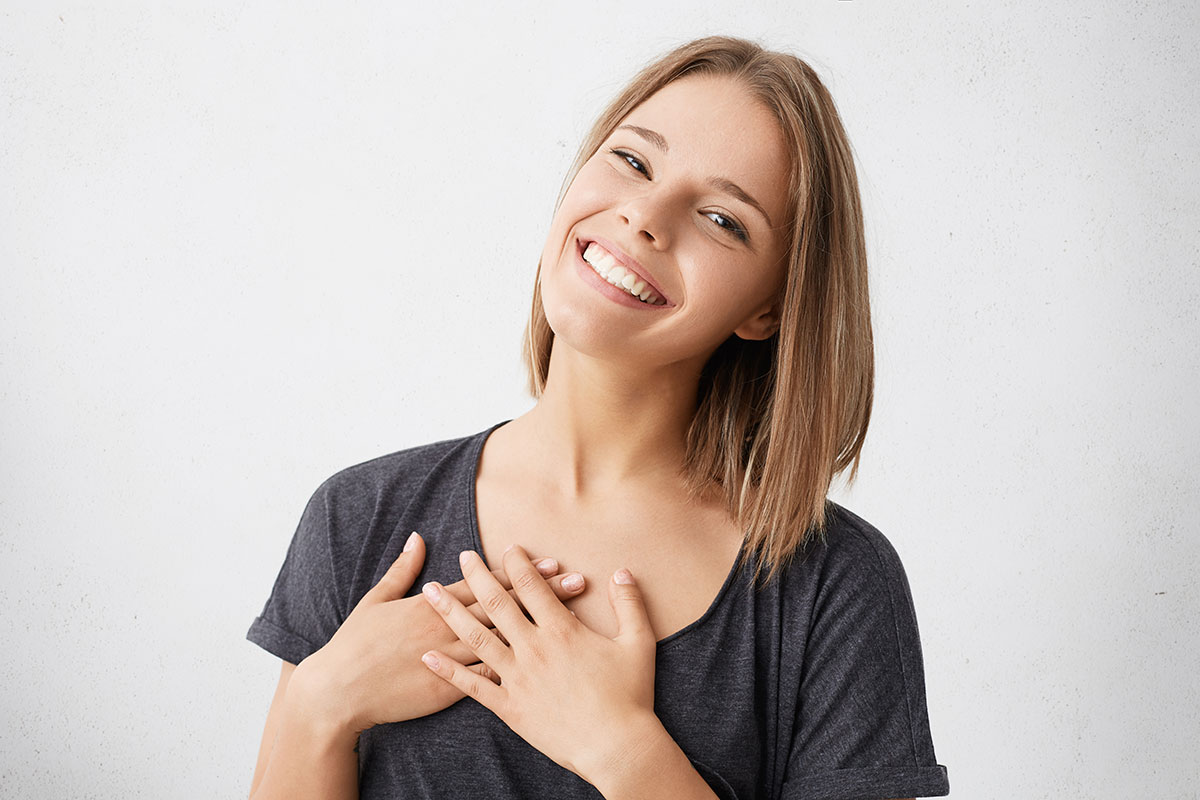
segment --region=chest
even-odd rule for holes
[[[587,581],[584,593],[564,603],[585,625],[609,637],[617,633],[616,619],[607,595],[612,573],[623,567],[630,569],[640,588],[658,641],[700,619],[711,606],[735,563],[742,538],[738,525],[719,507],[653,497],[626,496],[582,504],[541,496],[509,484],[501,485],[481,477],[476,487],[476,508],[483,555],[491,569],[500,569],[504,550],[512,543],[520,544],[533,558],[554,557],[560,564],[560,574],[578,570]]]

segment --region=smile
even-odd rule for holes
[[[622,265],[616,257],[596,241],[586,242],[581,254],[583,261],[591,267],[592,271],[608,283],[644,304],[654,306],[660,306],[668,304],[646,280],[642,279],[638,274]]]

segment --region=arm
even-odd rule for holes
[[[696,771],[690,760],[662,725],[657,716],[652,715],[639,724],[631,723],[628,729],[631,739],[623,757],[613,759],[602,772],[592,779],[593,784],[606,800],[619,800],[643,798],[651,796],[665,800],[716,800],[717,796],[704,778]]]
[[[295,668],[295,664],[282,660],[279,680],[269,708],[259,750],[251,785],[250,793],[252,797],[260,782],[269,762],[282,713],[283,702],[288,682]]]
[[[250,792],[250,800],[268,800],[275,798],[349,800],[358,798],[358,758],[355,749],[357,734],[349,735],[339,726],[306,712],[304,698],[307,687],[296,666],[284,661],[282,665],[280,679],[269,710]]]

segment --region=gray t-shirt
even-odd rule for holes
[[[949,792],[946,768],[936,763],[927,714],[921,646],[909,586],[898,555],[883,535],[868,523],[834,503],[826,542],[814,545],[765,588],[754,590],[751,565],[732,571],[704,616],[657,644],[655,710],[667,730],[720,797],[843,800],[942,796]],[[355,605],[399,554],[410,531],[419,531],[427,542],[426,563],[408,594],[414,596],[429,579],[449,584],[461,579],[458,552],[470,548],[482,553],[475,511],[475,478],[483,443],[496,425],[477,434],[403,450],[343,470],[322,483],[307,504],[271,594],[246,638],[287,662],[298,663],[327,643]],[[365,730],[359,744],[361,798],[485,798],[489,800],[602,797],[597,790],[529,745],[482,705],[468,697],[435,714]]]

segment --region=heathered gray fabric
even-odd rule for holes
[[[720,797],[737,799],[842,800],[943,796],[949,792],[946,768],[936,763],[927,714],[921,649],[909,584],[895,550],[879,531],[842,507],[833,504],[828,537],[763,590],[753,590],[750,567],[731,572],[708,611],[696,622],[657,643],[655,708],[664,725]],[[419,530],[427,542],[427,561],[409,593],[414,596],[428,579],[449,584],[461,579],[457,554],[465,549],[481,550],[475,513],[474,482],[482,444],[495,426],[473,435],[408,449],[345,469],[322,483],[306,506],[267,604],[246,637],[281,659],[297,664],[326,643],[362,596],[397,557],[409,532]],[[595,789],[530,746],[479,703],[467,698],[434,715],[366,730],[359,741],[361,798],[486,798],[490,800],[602,797]]]

